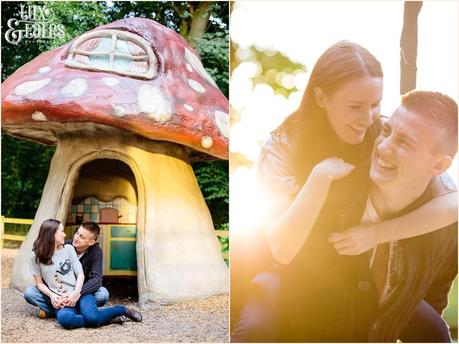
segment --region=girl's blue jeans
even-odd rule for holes
[[[62,309],[56,310],[56,317],[61,326],[62,326],[66,329],[72,329],[84,327],[96,327],[104,325],[110,322],[115,316],[124,315],[126,311],[126,306],[120,305],[110,307],[98,308],[94,296],[91,294],[86,294],[80,298],[75,307],[66,307]]]
[[[24,293],[24,297],[27,302],[34,306],[38,306],[41,309],[50,317],[55,317],[56,310],[54,308],[51,303],[50,298],[41,293],[36,286],[32,286],[27,288]],[[96,304],[100,307],[104,305],[109,299],[109,292],[105,287],[101,286],[93,295],[96,300]]]

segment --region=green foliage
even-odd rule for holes
[[[21,141],[3,134],[1,139],[2,147],[2,187],[1,191],[2,203],[2,214],[8,217],[33,218],[38,207],[42,192],[48,173],[50,161],[54,152],[54,147],[46,147],[42,145],[30,142]]]
[[[8,61],[8,63],[2,65],[2,81],[5,79],[21,66],[30,61],[41,53],[62,45],[68,42],[76,36],[99,25],[107,23],[107,19],[105,15],[103,2],[92,2],[86,1],[82,2],[40,1],[21,2],[11,1],[2,3],[2,27],[7,29],[7,21],[11,18],[20,18],[20,6],[25,5],[30,6],[34,5],[47,7],[53,10],[55,16],[53,20],[53,24],[63,24],[65,28],[65,38],[43,39],[44,40],[33,39],[23,39],[16,45],[12,45],[5,40],[4,33],[4,29],[2,31],[2,61]]]
[[[228,253],[229,249],[229,238],[227,237],[220,237],[218,238],[221,245],[221,252],[224,253]]]
[[[103,2],[92,2],[88,1],[80,2],[76,1],[62,2],[51,1],[46,3],[46,6],[52,9],[55,14],[55,24],[63,24],[65,28],[65,37],[61,39],[57,38],[50,41],[50,48],[58,47],[70,41],[77,36],[100,25],[108,23],[107,19],[104,12],[105,6]]]
[[[5,228],[5,234],[10,234],[23,236],[27,235],[27,234],[30,229],[31,225],[29,224],[22,224],[10,223],[6,223],[4,224]]]
[[[215,228],[221,228],[228,224],[229,219],[228,216],[229,195],[228,178],[229,180],[228,162],[219,160],[220,161],[213,161],[199,162],[192,165],[199,185],[207,204],[211,210],[212,219]]]
[[[291,93],[299,90],[295,87],[287,88],[282,85],[281,80],[284,75],[294,75],[305,71],[306,67],[302,64],[294,61],[282,53],[271,49],[262,49],[254,46],[247,48],[237,48],[238,52],[234,55],[236,56],[235,66],[242,62],[247,61],[255,62],[259,68],[258,73],[253,78],[253,84],[265,83],[271,86],[276,93],[284,95],[286,97]]]
[[[457,310],[458,304],[458,281],[457,277],[456,277],[450,290],[448,298],[449,300],[447,308],[445,309],[443,313],[443,317],[448,324],[450,328],[456,331],[456,339],[457,337],[458,314],[458,308]]]
[[[208,72],[215,81],[227,98],[229,94],[229,33],[226,28],[223,32],[205,33],[202,38],[195,40],[196,48],[202,59],[203,64]]]
[[[254,87],[259,84],[264,84],[270,86],[275,94],[281,95],[287,98],[293,92],[299,91],[296,87],[294,80],[295,76],[306,71],[306,66],[289,58],[289,57],[281,52],[275,50],[271,47],[267,48],[255,45],[247,47],[242,47],[232,40],[230,53],[231,55],[231,65],[232,73],[242,62],[249,62],[256,65],[257,69],[251,78],[252,83]],[[238,168],[244,166],[252,169],[254,163],[253,159],[246,156],[240,152],[230,152],[231,165],[232,173]],[[231,117],[232,124],[238,123],[241,119],[242,112],[238,112],[237,109],[232,112]],[[292,81],[287,88],[283,80],[284,76]],[[258,143],[260,146],[264,143],[260,139]]]
[[[142,17],[151,18],[157,21],[171,29],[179,33],[186,38],[188,33],[189,28],[193,19],[193,14],[201,3],[197,2],[176,1],[114,1],[111,6],[106,8],[106,17],[108,22],[128,17]],[[215,2],[209,9],[211,17],[206,32],[219,32],[223,27],[228,27],[229,17],[228,4],[225,2]]]
[[[218,237],[221,247],[221,252],[224,254],[229,254],[229,237]],[[222,224],[220,228],[217,229],[221,230],[229,230],[229,226],[228,223],[224,223],[226,224]],[[224,258],[227,265],[229,265],[229,260],[228,258]]]
[[[200,2],[170,1],[154,1],[150,2],[138,1],[119,1],[109,2],[85,1],[65,2],[57,1],[13,2],[2,2],[2,28],[6,28],[8,19],[19,18],[20,4],[45,5],[55,12],[54,24],[64,24],[66,36],[62,39],[44,40],[22,40],[17,46],[7,43],[2,29],[2,61],[8,63],[2,63],[2,82],[17,69],[43,52],[62,45],[79,35],[100,25],[129,17],[140,17],[151,18],[180,33],[187,38],[187,34],[193,20],[193,13],[200,7]],[[53,153],[55,148],[44,146],[2,135],[2,214],[12,217],[33,218],[39,203]],[[202,55],[203,64],[227,97],[228,95],[228,25],[229,19],[228,2],[217,2],[209,6],[210,16],[205,35],[197,41],[197,49]],[[193,166],[203,193],[217,228],[228,221],[228,163],[222,161],[197,163]]]
[[[1,16],[2,34],[1,40],[2,44],[2,69],[1,73],[2,77],[2,82],[18,68],[43,52],[44,50],[48,48],[47,41],[42,43],[32,40],[28,40],[24,39],[16,45],[9,44],[6,40],[4,34],[7,27],[7,21],[11,18],[20,18],[20,6],[27,3],[23,1],[10,1],[8,2],[2,2]],[[30,6],[34,4],[39,5],[43,2],[29,2]]]

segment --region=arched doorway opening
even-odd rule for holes
[[[71,238],[81,223],[89,221],[97,223],[102,230],[98,240],[104,254],[103,265],[104,284],[110,291],[111,299],[138,298],[137,283],[137,272],[136,251],[138,192],[135,177],[130,167],[122,161],[115,159],[100,158],[88,162],[81,166],[78,178],[73,191],[70,206],[67,213],[66,228],[67,238]]]

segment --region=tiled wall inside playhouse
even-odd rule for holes
[[[95,222],[99,222],[99,209],[107,207],[117,209],[120,215],[123,215],[119,219],[119,223],[136,223],[137,205],[129,203],[125,198],[118,197],[108,202],[104,202],[94,197],[89,197],[79,203],[72,203],[70,211],[68,214],[67,223],[75,223],[75,215],[83,215],[83,222],[90,221]]]

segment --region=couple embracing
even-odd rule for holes
[[[354,43],[342,41],[332,46],[321,55],[313,69],[299,109],[271,134],[261,153],[258,164],[258,179],[264,195],[262,225],[270,251],[277,263],[252,279],[251,290],[234,325],[231,342],[362,342],[451,342],[448,328],[441,315],[447,305],[449,288],[457,274],[457,192],[454,184],[446,173],[457,151],[457,104],[449,97],[438,92],[414,91],[405,94],[390,118],[385,120],[380,115],[383,81],[383,73],[379,61],[366,49]]]
[[[102,286],[102,262],[103,254],[97,240],[101,230],[96,223],[90,222],[81,223],[72,240],[65,241],[65,234],[63,225],[58,220],[48,219],[41,226],[38,236],[33,245],[33,250],[30,255],[29,266],[36,285],[25,290],[24,297],[27,302],[39,308],[39,317],[43,318],[55,316],[60,325],[66,329],[72,329],[84,327],[97,327],[108,324],[123,324],[128,318],[136,322],[142,321],[142,315],[137,311],[122,305],[107,307],[101,307],[109,300],[109,294],[106,288]]]

